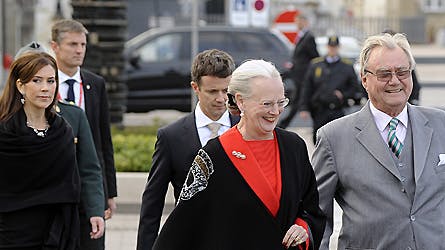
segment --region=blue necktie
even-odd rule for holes
[[[69,79],[65,81],[68,85],[69,86],[67,94],[67,98],[65,99],[66,101],[75,103],[74,89],[73,86],[75,84],[76,80],[72,79]]]
[[[398,158],[402,150],[403,146],[402,142],[397,138],[396,133],[396,128],[399,122],[400,121],[396,118],[392,118],[389,124],[388,140],[388,144],[391,149],[396,156]]]

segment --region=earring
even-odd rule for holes
[[[25,103],[25,98],[24,100],[25,94],[24,93],[20,93],[22,94],[22,99],[21,97],[20,101],[22,104],[23,106]]]
[[[244,111],[241,111],[240,114],[241,117],[245,116],[244,115]]]

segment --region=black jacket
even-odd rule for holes
[[[359,89],[358,78],[355,72],[351,61],[346,59],[338,58],[338,60],[332,63],[328,63],[325,57],[320,57],[313,60],[312,61],[305,78],[302,93],[300,106],[301,110],[309,111],[314,115],[314,113],[321,112],[328,109],[340,109],[346,105],[347,105],[347,100],[353,98]],[[334,94],[335,90],[339,90],[342,94],[344,98],[340,99]]]
[[[275,129],[279,148],[282,188],[277,215],[273,215],[237,168],[227,154],[220,141],[224,137],[229,141],[237,140],[232,136],[233,129],[228,131],[218,138],[211,140],[199,152],[187,178],[187,186],[184,186],[179,203],[165,223],[153,249],[160,250],[192,249],[197,250],[239,250],[243,249],[268,250],[285,250],[282,241],[286,232],[297,218],[301,218],[308,223],[310,230],[310,249],[318,249],[324,230],[325,218],[318,205],[318,193],[314,173],[308,157],[306,146],[303,140],[294,133],[279,129]],[[254,157],[247,148],[231,145],[237,150],[246,154],[247,159]],[[232,148],[228,148],[228,152],[232,152]]]
[[[297,85],[301,84],[312,59],[319,56],[316,45],[314,36],[311,31],[307,31],[298,41],[295,46],[294,53],[293,51],[292,61],[293,65],[291,71],[294,80]]]
[[[114,163],[113,148],[110,129],[110,121],[108,100],[104,78],[89,71],[81,68],[81,74],[85,103],[85,110],[91,130],[97,154],[101,164],[103,177],[105,198],[117,197],[116,172]],[[107,203],[104,204],[108,207]]]

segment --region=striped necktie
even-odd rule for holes
[[[396,128],[399,122],[400,121],[396,118],[392,118],[390,122],[389,123],[388,142],[388,144],[391,149],[396,156],[398,158],[402,150],[403,146],[402,142],[397,138],[396,133]]]

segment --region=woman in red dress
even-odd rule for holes
[[[211,140],[198,154],[193,162],[176,207],[164,225],[153,249],[198,249],[207,250],[218,249],[231,250],[242,249],[269,250],[293,248],[304,249],[318,249],[324,229],[325,218],[318,206],[318,193],[314,173],[308,157],[307,149],[304,140],[296,134],[276,127],[280,115],[289,101],[284,94],[284,87],[280,74],[271,63],[261,60],[250,60],[239,66],[233,73],[228,90],[230,98],[240,111],[241,120],[238,125],[229,130],[218,138]]]

